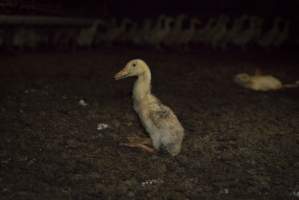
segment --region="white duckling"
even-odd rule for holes
[[[126,34],[126,30],[129,25],[133,23],[132,22],[130,19],[126,18],[122,20],[120,25],[117,24],[116,19],[112,19],[111,27],[108,27],[106,32],[103,37],[104,37],[104,41],[108,43],[108,44],[111,43],[117,42],[115,43],[122,41],[123,36]]]
[[[173,25],[166,38],[164,38],[164,42],[163,40],[164,45],[169,46],[173,46],[178,45],[183,37],[182,38],[183,27],[183,23],[186,18],[187,18],[186,15],[182,14],[178,16],[173,20]]]
[[[34,48],[38,47],[40,41],[40,37],[36,31],[32,29],[28,29],[22,28],[18,30],[17,31],[13,38],[13,43],[14,47],[18,48],[18,49],[22,50],[25,48],[36,49]]]
[[[25,46],[27,41],[26,40],[26,35],[28,35],[25,29],[26,28],[21,28],[16,30],[13,36],[12,45],[16,48],[23,50],[23,49]]]
[[[214,30],[216,23],[217,22],[215,18],[211,18],[202,29],[196,31],[192,40],[196,43],[199,43],[208,44],[211,35]]]
[[[246,48],[246,44],[247,45],[255,39],[257,34],[257,29],[259,29],[260,25],[256,17],[250,17],[249,20],[249,25],[246,30],[240,31],[238,35],[235,36],[237,37],[232,38],[232,41],[235,45],[240,47],[244,50]]]
[[[284,22],[283,27],[281,31],[275,39],[274,41],[274,45],[275,47],[279,47],[285,43],[288,39],[289,35],[290,21],[289,22],[288,20]]]
[[[165,39],[166,38],[167,38],[171,30],[171,26],[170,26],[173,20],[173,18],[172,17],[164,16],[165,17],[161,18],[160,17],[161,21],[159,20],[157,25],[151,33],[150,37],[149,38],[149,43],[154,47],[158,49],[159,49],[162,47],[160,46]]]
[[[96,37],[98,25],[100,24],[104,24],[105,23],[101,20],[96,20],[90,27],[82,29],[79,34],[77,40],[77,44],[81,47],[91,47],[94,43]]]
[[[163,24],[165,20],[167,17],[163,14],[159,16],[156,20],[157,21],[153,21],[153,23],[151,29],[149,29],[149,32],[145,33],[144,38],[145,36],[145,41],[147,45],[153,45],[155,40],[154,37],[159,30],[163,28]]]
[[[262,47],[269,47],[273,44],[275,40],[279,35],[281,31],[280,30],[280,26],[279,28],[280,22],[283,20],[279,17],[275,19],[272,29],[271,29],[267,32],[258,40],[258,44]]]
[[[211,39],[211,43],[213,48],[222,47],[220,48],[224,49],[226,48],[225,37],[227,33],[227,25],[229,21],[229,17],[225,15],[222,15],[218,21],[215,27],[215,31]]]
[[[134,84],[133,93],[134,109],[137,113],[143,125],[150,136],[153,146],[157,150],[163,148],[169,152],[173,157],[180,153],[183,139],[184,135],[184,130],[181,124],[176,116],[170,108],[162,104],[158,98],[151,94],[151,73],[149,67],[143,60],[139,59],[135,59],[130,61],[129,61],[123,69],[115,75],[115,79],[117,80],[133,76],[137,76],[138,78]],[[140,147],[148,151],[150,148],[143,144],[127,144],[127,146],[134,147]]]
[[[282,82],[277,78],[271,75],[263,75],[258,71],[256,71],[255,75],[250,75],[246,73],[237,74],[234,79],[235,82],[239,85],[243,87],[257,91],[265,91],[278,90],[286,88],[292,88],[299,87],[299,80],[298,82],[297,80],[295,84],[282,84]]]
[[[225,44],[227,43],[231,43],[231,42],[233,39],[234,38],[241,32],[243,27],[244,27],[244,23],[248,20],[248,16],[244,14],[244,15],[241,16],[241,17],[234,20],[232,25],[231,29],[227,30],[227,33],[225,39]]]
[[[148,37],[148,34],[151,32],[152,28],[152,20],[150,19],[145,19],[143,22],[141,29],[136,32],[136,36],[133,39],[133,43],[136,45],[145,45]]]
[[[183,45],[183,47],[188,47],[188,46],[192,41],[192,39],[196,30],[196,26],[200,25],[201,23],[199,19],[195,17],[191,18],[190,22],[190,26],[187,30],[183,30],[181,34],[180,45]]]

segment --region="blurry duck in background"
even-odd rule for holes
[[[116,35],[119,33],[116,30],[118,26],[116,18],[112,18],[105,23],[104,30],[100,31],[102,32],[97,32],[96,37],[96,42],[95,40],[96,45],[103,44],[101,43],[107,44],[112,43],[116,37]]]
[[[137,76],[137,80],[135,82],[133,90],[133,94],[134,108],[147,132],[148,132],[151,139],[144,139],[143,142],[132,142],[124,145],[131,147],[136,147],[141,148],[149,152],[154,152],[156,150],[164,149],[168,152],[173,156],[180,154],[182,143],[184,136],[184,130],[181,124],[176,116],[170,108],[162,104],[158,98],[151,94],[151,74],[150,70],[148,66],[143,60],[139,59],[135,59],[128,62],[124,68],[113,77],[117,80],[133,76]],[[152,143],[154,149],[150,147],[146,146]]]
[[[239,18],[235,19],[232,25],[231,29],[227,30],[227,32],[226,36],[224,40],[224,44],[226,47],[226,44],[231,42],[233,39],[234,38],[241,32],[243,27],[244,27],[244,23],[248,20],[248,16],[244,14],[245,15],[243,15]]]
[[[181,46],[185,49],[187,49],[192,41],[192,39],[195,33],[196,29],[197,26],[201,24],[200,20],[198,18],[194,17],[192,17],[190,21],[190,25],[188,29],[187,30],[183,30],[181,34],[180,45]]]
[[[208,44],[210,40],[209,41],[210,36],[214,30],[215,25],[216,21],[216,19],[215,18],[211,18],[206,24],[203,29],[198,30],[196,31],[192,40],[193,40],[195,44],[202,43],[207,45]]]
[[[233,41],[232,39],[233,44],[237,46],[243,48],[241,49],[245,50],[247,46],[248,46],[250,42],[253,42],[256,37],[257,32],[257,28],[258,30],[260,25],[257,18],[255,17],[251,17],[248,19],[249,25],[249,26],[244,29],[246,30],[241,30],[233,39],[232,37]]]
[[[214,29],[213,34],[211,38],[211,43],[212,47],[216,49],[216,48],[221,47],[223,49],[227,48],[226,47],[225,37],[227,33],[227,25],[229,21],[229,17],[225,15],[223,15],[219,17],[219,19],[216,24]]]
[[[274,46],[276,47],[280,47],[282,45],[288,40],[289,34],[290,21],[286,20],[285,19],[282,30],[280,32],[275,39],[273,43]]]
[[[128,41],[133,38],[130,38],[131,34],[135,32],[137,28],[137,24],[135,22],[128,18],[125,18],[125,19],[121,21],[120,29],[119,30],[119,34],[117,38],[114,40],[119,44],[124,44],[128,42]]]
[[[138,24],[135,22],[131,21],[129,24],[128,22],[124,32],[122,34],[119,39],[119,42],[123,44],[134,44],[134,40],[137,39],[138,39]]]
[[[95,41],[97,33],[97,29],[99,24],[103,24],[104,26],[104,21],[100,20],[96,20],[89,28],[82,29],[79,34],[77,39],[77,43],[79,47],[88,47],[88,48],[92,47]]]
[[[148,35],[150,32],[152,28],[152,20],[150,19],[145,19],[143,22],[143,24],[140,30],[137,30],[136,35],[137,36],[133,38],[133,43],[136,45],[145,45],[148,37]]]
[[[103,34],[102,39],[105,43],[110,44],[116,43],[120,41],[122,36],[125,32],[127,28],[128,25],[132,23],[132,22],[130,19],[126,18],[122,20],[120,25],[118,25],[116,19],[112,19],[111,25],[108,28],[107,26],[107,30],[105,34]]]
[[[25,47],[27,41],[26,40],[26,35],[28,35],[25,29],[25,28],[22,27],[22,28],[17,29],[14,34],[13,37],[12,43],[13,47],[19,49],[19,50],[23,50]]]
[[[259,46],[264,47],[269,47],[273,45],[276,38],[278,38],[279,35],[281,31],[280,30],[279,26],[282,21],[283,20],[279,17],[275,19],[272,29],[262,35],[262,36],[257,42]]]
[[[261,74],[260,70],[256,70],[255,74],[254,75],[250,75],[246,73],[237,74],[234,78],[234,82],[243,87],[246,88],[257,91],[270,91],[283,89],[288,88],[295,88],[299,87],[299,81],[297,81],[293,84],[282,84],[282,82],[277,78],[271,75],[265,75]]]
[[[175,46],[179,44],[182,37],[181,34],[183,31],[183,23],[186,18],[187,18],[186,15],[182,14],[178,16],[173,20],[173,25],[171,29],[168,34],[168,36],[164,39],[163,44],[166,46]]]
[[[166,17],[165,15],[160,15],[157,20],[155,25],[153,22],[153,27],[151,27],[151,28],[146,34],[145,32],[144,39],[145,45],[149,45],[150,46],[154,44],[155,45],[156,45],[155,41],[154,36],[159,30],[163,28],[163,24]]]
[[[174,18],[166,16],[161,16],[159,19],[157,24],[155,28],[151,31],[148,40],[149,38],[149,41],[150,45],[158,49],[161,49],[161,45],[162,43],[168,35],[171,30],[171,24]]]

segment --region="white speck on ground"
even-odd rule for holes
[[[97,128],[97,130],[103,130],[108,128],[109,127],[108,124],[102,123],[98,123]]]
[[[229,189],[225,188],[224,190],[224,194],[229,194]]]
[[[145,187],[149,185],[153,185],[165,183],[164,182],[163,180],[158,178],[159,179],[152,179],[144,181],[141,183],[142,187]]]
[[[79,106],[80,105],[84,107],[88,106],[88,105],[85,100],[81,99],[79,102]]]

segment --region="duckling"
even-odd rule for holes
[[[275,40],[279,35],[281,31],[280,32],[280,28],[279,26],[282,20],[279,16],[278,18],[275,19],[272,29],[265,33],[264,34],[258,42],[258,44],[262,47],[270,47],[275,41]]]
[[[196,31],[192,40],[196,43],[202,43],[206,45],[208,44],[210,40],[209,40],[212,33],[213,33],[215,25],[216,25],[216,19],[212,18],[211,18],[206,24],[203,28]]]
[[[276,47],[280,47],[282,45],[288,40],[289,34],[290,23],[289,21],[285,21],[283,27],[281,31],[275,39],[273,43],[275,44],[272,44]]]
[[[250,75],[246,73],[241,73],[236,75],[234,79],[235,82],[239,85],[243,87],[257,91],[265,91],[278,90],[288,88],[292,88],[299,87],[299,81],[295,81],[297,82],[293,84],[282,84],[282,82],[277,78],[271,75],[263,75],[258,71],[256,71],[255,75]]]
[[[158,149],[163,148],[167,151],[173,156],[180,154],[182,143],[184,136],[184,129],[176,116],[170,108],[162,104],[160,100],[151,93],[151,72],[149,67],[143,60],[139,59],[135,59],[128,62],[124,68],[113,77],[117,80],[129,77],[136,76],[138,77],[134,84],[133,93],[133,106],[147,132],[148,132],[155,150],[160,150]],[[135,147],[140,147],[148,151],[151,151],[149,147],[143,144],[136,144],[129,144],[126,146]]]
[[[112,19],[111,26],[112,27],[108,27],[106,34],[103,35],[104,39],[105,42],[109,44],[110,43],[119,43],[122,39],[125,34],[126,34],[126,30],[129,25],[133,23],[132,22],[130,19],[126,18],[122,20],[120,25],[118,25],[116,19]]]
[[[151,35],[149,39],[150,45],[158,49],[162,48],[161,47],[161,43],[166,39],[164,38],[168,37],[168,35],[171,30],[171,26],[170,26],[174,18],[166,16],[163,18],[161,18],[162,20],[158,22],[157,26],[152,30]]]
[[[133,39],[133,43],[136,45],[145,45],[148,37],[148,34],[151,32],[152,28],[152,20],[147,18],[147,19],[144,20],[140,30],[136,31],[136,35]]]
[[[225,49],[226,48],[225,37],[228,31],[227,30],[227,25],[229,21],[229,17],[225,15],[222,15],[215,26],[215,31],[211,38],[211,43],[212,47],[216,49],[218,47],[222,47],[220,48]]]
[[[251,17],[247,20],[249,24],[249,25],[246,30],[243,30],[239,32],[236,36],[237,37],[232,38],[232,40],[233,44],[240,47],[244,50],[246,49],[246,45],[247,45],[252,42],[256,38],[257,32],[257,28],[259,31],[260,27],[260,24],[259,19],[258,19],[255,17]]]
[[[96,36],[97,32],[97,27],[98,29],[99,24],[103,24],[104,26],[104,21],[100,20],[97,20],[93,22],[93,23],[90,27],[82,29],[79,33],[77,40],[77,45],[79,45],[81,47],[88,47],[88,48],[92,46],[95,41]]]
[[[179,42],[180,44],[181,45],[185,48],[187,48],[192,41],[193,36],[196,30],[196,26],[200,25],[201,23],[199,19],[194,17],[192,18],[191,18],[190,22],[190,26],[187,30],[183,30],[181,34],[181,38]]]
[[[231,29],[228,29],[227,32],[224,43],[225,43],[226,46],[226,43],[232,43],[230,42],[234,39],[233,38],[237,37],[240,32],[241,32],[243,27],[244,27],[244,23],[247,21],[248,17],[248,16],[244,14],[244,15],[241,16],[241,17],[234,20],[232,25]]]
[[[178,44],[179,44],[180,40],[184,37],[182,36],[183,28],[183,23],[186,18],[187,18],[186,15],[182,14],[174,18],[173,21],[173,25],[167,36],[167,37],[164,38],[163,44],[166,46],[174,46]]]

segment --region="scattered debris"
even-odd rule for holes
[[[142,187],[149,186],[147,185],[161,184],[165,182],[163,180],[158,178],[159,179],[152,179],[144,181],[141,183]]]
[[[26,94],[32,93],[36,91],[35,89],[27,89],[23,92]]]
[[[109,127],[108,124],[102,123],[98,123],[97,128],[97,130],[103,130],[108,128]]]
[[[88,105],[85,100],[81,99],[79,102],[79,106],[80,105],[84,107],[88,106]]]
[[[224,194],[229,194],[229,189],[227,188],[224,189]]]

